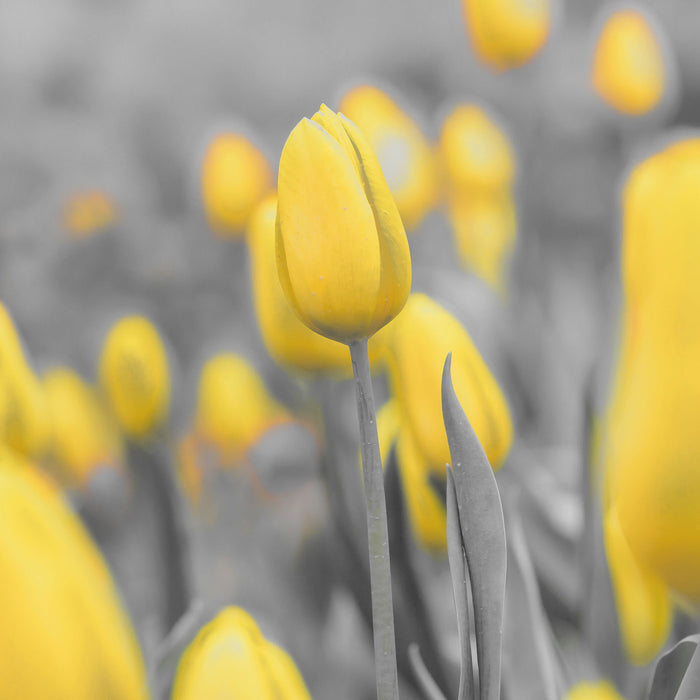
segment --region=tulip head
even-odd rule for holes
[[[312,119],[303,119],[292,131],[283,149],[279,168],[276,249],[280,282],[290,306],[311,329],[331,339],[346,343],[369,337],[396,316],[404,305],[411,287],[411,266],[409,249],[402,221],[376,157],[356,125],[323,105]]]
[[[105,563],[87,531],[66,504],[57,490],[33,467],[0,448],[0,611],[3,623],[0,633],[0,695],[6,697],[39,698],[57,697],[88,700],[99,697],[144,700],[149,697],[144,665],[137,642]]]
[[[549,35],[551,20],[551,0],[461,0],[467,29],[474,51],[479,59],[495,70],[501,71],[520,66],[530,60],[542,49]]]
[[[193,700],[201,698],[215,698],[235,700],[310,700],[310,696],[300,673],[287,653],[264,637],[252,617],[241,608],[229,607],[220,612],[211,622],[204,626],[183,654],[177,669],[172,696],[173,700]]]
[[[377,158],[408,233],[418,227],[437,199],[437,176],[433,153],[429,144],[415,122],[397,105],[391,97],[376,87],[369,85],[360,85],[348,91],[340,101],[340,111],[359,127]]]
[[[564,700],[624,700],[611,683],[607,681],[596,681],[594,682],[580,682],[570,688]]]
[[[501,194],[511,186],[515,173],[515,159],[512,146],[506,134],[488,112],[475,104],[460,104],[451,110],[443,122],[440,133],[439,148],[440,158],[448,191],[479,193]]]
[[[99,373],[100,383],[120,427],[130,437],[136,439],[146,439],[164,424],[168,417],[170,396],[170,380],[166,350],[155,326],[143,316],[130,316],[121,319],[110,330],[105,340],[99,362]]]
[[[225,238],[243,236],[249,218],[256,205],[273,189],[273,177],[269,164],[261,152],[244,136],[234,133],[221,133],[213,139],[206,150],[201,167],[201,190],[203,205],[210,227],[217,235]]]
[[[641,11],[634,9],[624,9],[615,12],[608,17],[601,30],[594,51],[591,78],[593,87],[600,97],[617,111],[630,115],[642,115],[654,109],[662,99],[668,80],[666,61],[654,23]]]
[[[63,214],[63,227],[69,236],[75,238],[84,238],[108,228],[115,224],[118,218],[118,211],[115,203],[110,197],[100,190],[89,190],[76,193],[69,197],[65,203]]]
[[[442,414],[441,381],[443,367],[447,353],[452,352],[452,380],[459,400],[493,468],[499,468],[506,457],[512,443],[513,429],[510,414],[506,401],[495,379],[463,326],[441,306],[424,294],[411,294],[403,312],[387,330],[387,347],[386,358],[393,395],[398,399],[403,418],[415,440],[418,449],[437,476],[444,478],[445,465],[451,460]]]

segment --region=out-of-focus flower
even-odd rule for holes
[[[142,316],[130,316],[121,319],[110,330],[103,345],[99,366],[100,383],[108,399],[112,409],[123,431],[131,438],[145,439],[164,424],[168,416],[170,396],[170,380],[166,350],[157,330],[149,320]]]
[[[461,0],[468,34],[477,57],[492,68],[500,71],[519,66],[530,60],[542,49],[549,35],[551,20],[551,0]]]
[[[222,237],[239,237],[243,235],[249,218],[256,205],[273,189],[273,178],[271,168],[262,153],[245,137],[236,133],[223,133],[216,136],[209,145],[203,159],[201,169],[201,191],[204,209],[210,226],[215,233]]]
[[[351,366],[348,348],[341,343],[328,339],[309,329],[291,309],[280,284],[275,253],[275,221],[277,206],[276,196],[270,195],[257,207],[250,220],[247,236],[251,257],[252,286],[256,315],[263,340],[270,356],[283,366],[307,372],[334,372],[351,373]]]
[[[276,244],[280,281],[289,303],[305,324],[322,335],[346,343],[369,337],[398,314],[408,297],[411,283],[410,253],[402,221],[375,155],[355,124],[323,105],[312,119],[303,119],[292,131],[284,147],[280,160]]]
[[[620,532],[618,539],[626,543],[641,572],[651,572],[674,594],[696,606],[700,601],[700,487],[697,465],[700,451],[695,419],[700,411],[700,375],[697,359],[700,349],[700,288],[697,271],[700,254],[700,205],[697,194],[700,189],[700,139],[680,140],[640,164],[632,171],[623,192],[623,224],[622,269],[624,300],[619,360],[606,421],[602,448],[605,510],[614,509]],[[637,656],[651,657],[662,643],[660,615],[652,611],[636,621],[649,620],[649,631],[635,635],[656,642],[655,648]]]
[[[124,457],[123,447],[118,430],[93,390],[73,370],[66,368],[54,368],[44,375],[43,384],[47,399],[52,431],[52,450],[65,486],[84,489],[90,476],[99,468],[122,469]]]
[[[120,602],[106,565],[83,526],[65,504],[58,491],[43,478],[37,470],[0,448],[0,611],[3,623],[0,633],[0,696],[11,698],[41,699],[49,697],[91,700],[98,697],[133,700],[149,697],[144,666],[135,636]]]
[[[200,630],[197,636],[183,654],[177,670],[172,696],[173,700],[198,700],[202,698],[218,698],[222,700],[311,700],[303,679],[290,656],[281,648],[264,638],[253,618],[241,608],[229,607],[220,612],[213,620]]]
[[[77,238],[85,237],[110,227],[118,221],[118,211],[115,203],[108,195],[99,190],[89,190],[72,194],[65,203],[63,214],[63,227],[70,236]]]
[[[595,682],[580,682],[570,688],[564,700],[624,700],[611,683],[607,681],[597,681]]]
[[[430,209],[435,205],[438,193],[437,173],[432,150],[418,126],[388,95],[373,85],[360,85],[347,92],[340,101],[339,110],[359,127],[378,160],[407,231],[411,231],[418,227]]]
[[[606,20],[600,32],[594,51],[591,78],[593,87],[603,100],[620,112],[631,115],[641,115],[654,109],[662,100],[668,81],[667,68],[656,25],[645,12],[635,9],[622,9],[611,14]]]
[[[507,456],[512,441],[513,428],[507,403],[495,379],[463,326],[442,307],[426,295],[415,293],[410,296],[403,311],[386,331],[386,358],[392,393],[398,400],[402,417],[415,440],[416,446],[434,472],[443,479],[445,472],[445,464],[450,462],[450,453],[442,417],[441,380],[443,366],[448,353],[452,351],[452,380],[459,400],[493,468],[499,468]]]
[[[274,425],[289,421],[290,417],[286,410],[270,396],[261,378],[252,366],[241,356],[231,353],[215,355],[204,364],[200,376],[195,423],[195,432],[199,438],[216,447],[225,463],[235,461],[267,430]]]

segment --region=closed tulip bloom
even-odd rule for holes
[[[277,197],[271,194],[257,207],[250,220],[247,235],[251,259],[252,286],[256,315],[263,340],[270,355],[275,361],[287,368],[308,372],[351,373],[351,366],[347,347],[341,343],[325,338],[312,330],[303,323],[289,305],[280,283],[275,252],[275,222],[277,207]]]
[[[234,133],[223,133],[216,136],[208,146],[202,162],[201,171],[201,191],[204,209],[210,226],[215,233],[222,237],[242,237],[250,216],[257,205],[273,188],[273,178],[271,168],[262,153],[244,136]]]
[[[203,628],[183,654],[177,669],[172,696],[172,700],[198,700],[202,698],[215,698],[222,700],[310,700],[310,696],[302,677],[291,658],[285,651],[264,638],[253,618],[241,608],[230,607],[225,609]]]
[[[118,430],[92,388],[87,385],[73,370],[66,368],[54,368],[44,375],[43,384],[47,399],[51,422],[52,452],[61,473],[61,479],[68,487],[85,488],[90,475],[98,468],[121,469],[124,457],[123,448]]]
[[[373,85],[360,85],[347,92],[340,101],[340,111],[359,127],[378,160],[408,233],[418,227],[437,199],[437,175],[432,149],[416,123],[403,111],[389,95]]]
[[[504,461],[512,444],[513,429],[509,410],[505,399],[495,379],[463,326],[447,311],[428,296],[416,293],[411,295],[403,312],[387,330],[387,348],[386,359],[393,395],[398,399],[402,416],[415,440],[418,449],[436,475],[444,477],[445,464],[451,460],[442,414],[441,384],[442,370],[447,354],[452,351],[452,380],[460,402],[493,468],[497,469]]]
[[[99,366],[100,383],[121,428],[129,437],[140,439],[147,438],[164,424],[168,417],[170,397],[170,380],[166,350],[156,328],[147,318],[140,316],[129,316],[118,321],[109,332],[103,345]]]
[[[348,343],[368,338],[398,314],[407,299],[411,284],[411,266],[409,249],[402,221],[376,157],[356,125],[323,105],[312,119],[303,119],[292,131],[282,151],[279,170],[276,250],[281,284],[290,305],[306,325],[322,335],[341,342]]]
[[[624,700],[611,683],[607,681],[591,681],[589,682],[580,682],[570,688],[564,700]]]
[[[5,451],[0,452],[0,612],[3,622],[0,632],[0,696],[10,699],[43,700],[50,697],[83,700],[106,697],[127,700],[145,699],[149,697],[144,665],[135,635],[127,618],[105,563],[82,524],[66,505],[57,490],[28,463],[20,462]]]
[[[600,97],[617,111],[630,115],[642,115],[654,109],[662,100],[667,82],[667,66],[655,25],[644,12],[634,9],[626,9],[612,13],[605,22],[598,37],[594,51],[591,76],[592,85]]]
[[[118,212],[115,202],[106,194],[99,190],[89,190],[72,194],[65,203],[63,214],[63,226],[69,236],[76,238],[84,238],[110,227],[118,220]]]
[[[547,40],[550,31],[551,17],[551,0],[461,0],[468,34],[477,57],[492,68],[499,71],[517,67],[532,59],[542,48]]]
[[[448,191],[500,194],[512,185],[515,173],[515,158],[509,138],[491,114],[480,106],[473,104],[460,104],[451,110],[443,122],[440,133],[439,152]]]

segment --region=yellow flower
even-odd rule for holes
[[[341,372],[346,374],[351,372],[350,357],[346,346],[341,343],[325,338],[307,327],[291,309],[280,284],[275,253],[275,221],[277,206],[276,196],[270,195],[259,205],[250,219],[247,236],[251,259],[252,284],[256,315],[264,343],[271,357],[283,366],[309,372]]]
[[[664,94],[667,70],[663,53],[654,24],[643,12],[635,9],[625,9],[613,13],[607,18],[598,38],[593,57],[591,80],[594,88],[603,100],[620,112],[631,115],[640,115],[648,112],[658,105]]]
[[[0,632],[0,697],[36,700],[52,697],[85,700],[104,697],[127,700],[145,699],[149,697],[144,666],[135,636],[120,602],[106,565],[85,529],[61,498],[60,493],[29,464],[21,461],[0,448],[0,614],[3,622]]]
[[[372,85],[360,85],[347,92],[340,102],[340,111],[359,127],[378,160],[406,228],[409,232],[418,227],[437,199],[437,176],[433,153],[426,139],[414,121],[385,93]]]
[[[195,426],[196,434],[218,447],[225,459],[235,459],[249,447],[273,424],[289,420],[287,412],[269,395],[261,378],[249,363],[240,356],[229,353],[214,356],[206,362],[202,369],[199,384]]]
[[[491,287],[500,292],[505,290],[506,265],[515,243],[516,235],[516,221],[514,204],[510,194],[492,195],[453,197],[448,204],[450,217],[461,261],[464,266],[486,281]]]
[[[157,330],[149,320],[141,316],[124,317],[111,328],[104,343],[99,364],[100,382],[115,415],[122,429],[128,436],[138,439],[146,438],[163,425],[168,416],[170,396],[170,379],[166,351]]]
[[[486,110],[474,104],[460,104],[450,111],[442,124],[439,143],[440,158],[447,183],[448,191],[501,194],[511,186],[515,172],[515,163],[512,145],[507,136],[494,119]]]
[[[564,700],[624,700],[624,698],[620,695],[612,684],[607,681],[597,681],[595,682],[579,682],[569,690]]]
[[[69,197],[65,204],[63,215],[63,225],[68,234],[76,238],[85,237],[105,229],[114,224],[118,218],[118,212],[115,204],[109,196],[98,190],[89,190],[76,193]]]
[[[445,476],[445,465],[450,462],[450,453],[442,417],[441,382],[443,366],[448,353],[452,352],[452,379],[459,400],[493,468],[499,468],[507,456],[512,441],[513,430],[509,409],[501,390],[465,329],[453,316],[426,295],[416,293],[411,295],[404,310],[387,330],[387,348],[386,359],[393,395],[398,399],[404,421],[415,439],[416,447],[425,458],[430,468],[441,478]]]
[[[479,59],[493,68],[500,71],[519,66],[532,58],[542,49],[549,35],[551,19],[551,0],[462,0],[467,31],[476,54]]]
[[[265,158],[248,139],[237,133],[222,133],[215,137],[208,146],[202,162],[201,171],[201,190],[204,209],[210,226],[215,233],[222,237],[238,237],[243,235],[249,218],[255,207],[273,188],[272,170]]]
[[[376,158],[359,130],[351,121],[322,105],[312,120],[304,119],[293,129],[284,147],[280,160],[276,244],[280,282],[290,305],[306,324],[321,335],[346,343],[369,337],[394,317],[402,308],[410,291],[411,267],[409,248],[401,219]]]
[[[66,486],[84,488],[90,476],[96,468],[105,467],[121,470],[123,463],[123,446],[117,429],[93,390],[73,371],[67,368],[54,368],[44,375],[43,384],[47,399],[52,429],[52,448]]]
[[[215,698],[222,700],[310,700],[310,696],[302,677],[291,658],[284,650],[264,638],[253,618],[241,608],[229,607],[220,612],[212,621],[202,628],[195,639],[185,651],[178,666],[172,694],[172,700],[198,700],[202,698]]]

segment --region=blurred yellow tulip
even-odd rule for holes
[[[123,318],[112,327],[105,340],[100,358],[99,369],[100,384],[123,431],[130,437],[137,439],[147,438],[163,425],[168,418],[170,397],[170,378],[166,350],[155,326],[143,316],[130,316]]]
[[[508,261],[516,240],[516,219],[514,203],[510,195],[506,193],[501,195],[492,195],[452,197],[448,203],[448,211],[462,265],[483,279],[494,289],[500,292],[505,292],[505,281]]]
[[[411,283],[410,253],[402,221],[376,157],[355,124],[323,105],[312,119],[303,119],[292,131],[284,147],[280,160],[276,244],[280,282],[290,305],[304,322],[315,331],[337,341],[348,343],[369,337],[399,313],[409,294]]]
[[[596,681],[594,682],[580,682],[570,688],[564,700],[624,700],[611,683],[607,681]]]
[[[458,398],[493,468],[499,468],[508,454],[513,439],[513,428],[507,403],[495,379],[463,326],[442,307],[426,295],[415,293],[410,296],[403,311],[386,331],[386,358],[392,393],[398,399],[404,421],[415,439],[416,446],[436,475],[444,479],[446,465],[451,459],[442,416],[441,382],[443,366],[448,353],[452,352],[452,379]]]
[[[641,115],[653,110],[662,99],[667,82],[667,68],[655,24],[644,12],[634,9],[624,9],[612,13],[606,20],[598,38],[594,51],[591,76],[593,87],[604,101],[620,112],[631,115]]]
[[[490,113],[478,105],[466,103],[458,105],[452,109],[444,120],[440,131],[439,148],[440,158],[448,191],[457,191],[461,193],[482,193],[501,194],[511,186],[515,175],[515,156],[509,138]]]
[[[437,173],[432,149],[416,124],[394,101],[389,95],[372,85],[360,85],[347,92],[340,101],[339,110],[360,128],[370,147],[375,153],[397,206],[406,230],[410,232],[419,226],[425,216],[435,204],[438,192]]]
[[[322,336],[308,328],[291,309],[280,284],[275,253],[275,221],[277,206],[276,196],[270,195],[257,207],[250,220],[247,237],[251,258],[252,287],[256,314],[262,337],[270,356],[283,366],[307,372],[331,372],[352,373],[349,353],[345,345]]]
[[[208,146],[202,162],[201,171],[201,191],[204,209],[210,226],[215,233],[223,238],[243,236],[250,216],[255,207],[273,188],[273,178],[271,168],[262,153],[244,136],[234,133],[223,133],[216,136]]]
[[[114,224],[118,218],[117,206],[109,196],[98,190],[89,190],[76,193],[70,196],[65,203],[63,214],[63,227],[69,235],[76,238],[85,237],[105,229]]]
[[[284,650],[264,638],[253,618],[241,608],[229,607],[221,611],[211,622],[204,626],[183,654],[178,666],[171,700],[199,700],[203,698],[216,698],[220,700],[310,700],[310,696],[302,677],[292,659]]]
[[[243,357],[232,353],[215,355],[204,364],[200,376],[195,423],[196,435],[217,447],[226,462],[239,457],[272,425],[291,420],[286,410],[271,397],[258,373]]]
[[[69,698],[73,700],[91,700],[104,697],[127,700],[149,698],[145,671],[137,641],[102,557],[77,517],[67,507],[58,491],[32,466],[0,448],[0,616],[3,622],[0,632],[0,697],[28,700],[43,700],[47,698]]]
[[[104,467],[119,470],[123,467],[124,454],[122,442],[118,430],[93,390],[73,370],[66,368],[54,368],[44,375],[43,384],[47,399],[52,431],[52,450],[59,467],[63,483],[69,487],[84,488],[95,469]]]
[[[534,57],[543,47],[549,36],[551,20],[551,0],[461,0],[468,34],[477,57],[492,68],[500,71],[520,66]]]

